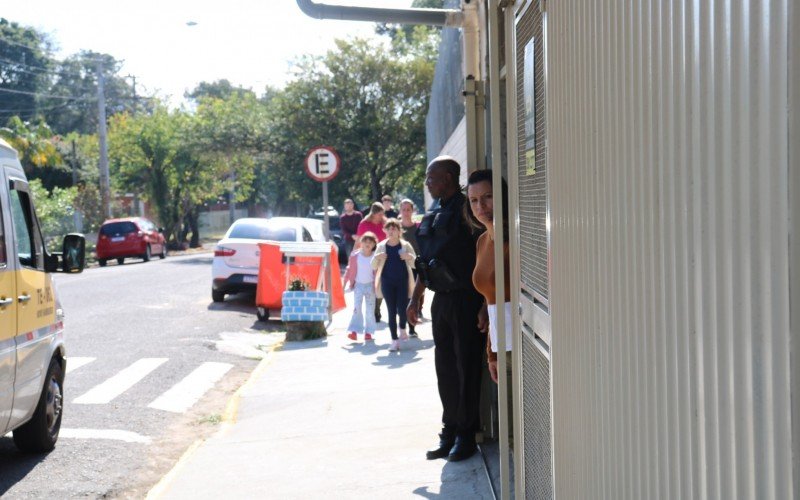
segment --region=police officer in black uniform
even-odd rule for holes
[[[407,310],[407,317],[412,324],[418,324],[417,307],[426,286],[435,292],[431,307],[433,336],[435,344],[435,362],[439,393],[443,408],[443,426],[438,446],[425,454],[428,460],[447,457],[449,461],[460,461],[472,456],[476,450],[475,434],[479,429],[479,406],[483,351],[485,347],[485,324],[478,325],[483,298],[474,288],[471,280],[476,258],[476,235],[465,219],[466,198],[461,192],[459,184],[460,165],[452,158],[445,155],[432,160],[427,169],[425,182],[431,195],[439,200],[439,208],[426,215],[421,222],[417,235],[420,251],[416,264],[419,274]],[[485,315],[481,315],[480,322],[486,323]]]

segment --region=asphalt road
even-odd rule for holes
[[[142,497],[173,465],[183,452],[196,440],[216,431],[230,397],[256,367],[259,350],[279,340],[280,322],[259,323],[256,319],[252,295],[229,296],[224,304],[212,304],[210,294],[211,254],[198,254],[148,262],[132,260],[123,265],[89,269],[78,275],[57,275],[56,286],[65,311],[68,370],[65,383],[65,405],[60,438],[55,451],[43,456],[19,454],[9,436],[0,437],[0,494],[5,498]]]

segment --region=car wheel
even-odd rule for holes
[[[101,267],[105,267],[107,263],[108,262],[104,259],[98,259],[98,265]]]
[[[212,288],[212,298],[213,302],[219,303],[224,301],[225,293],[220,291],[214,290]]]
[[[118,264],[119,265],[123,265],[124,263],[125,258],[123,257],[116,259]]]
[[[256,309],[257,319],[260,321],[264,322],[268,321],[269,317],[269,309],[259,306],[258,305]]]
[[[50,363],[44,385],[32,419],[22,426],[13,431],[13,439],[16,445],[20,450],[28,452],[45,452],[53,449],[58,438],[62,418],[63,400],[63,383],[64,377],[62,367],[55,357]]]
[[[146,247],[144,255],[143,254],[142,258],[144,262],[148,262],[150,260],[151,256],[151,249],[149,243]]]
[[[159,253],[159,258],[161,259],[165,259],[167,256],[167,245],[165,240],[162,244],[162,249],[160,255]]]

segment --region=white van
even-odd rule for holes
[[[69,234],[64,239],[61,253],[48,253],[45,247],[26,178],[14,149],[0,138],[0,437],[13,430],[14,442],[20,450],[35,452],[48,451],[54,448],[59,433],[62,414],[63,385],[66,363],[63,333],[63,313],[52,282],[51,272],[82,272],[85,261],[85,240],[82,234]]]

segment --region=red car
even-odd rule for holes
[[[163,229],[157,228],[150,220],[140,217],[113,219],[105,221],[100,228],[96,248],[97,259],[100,266],[105,266],[108,260],[116,257],[118,264],[123,264],[126,257],[142,258],[147,263],[153,254],[157,254],[161,259],[166,258],[167,253],[166,240],[162,233]]]

